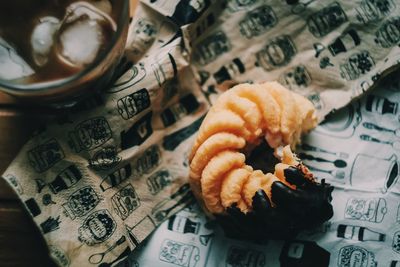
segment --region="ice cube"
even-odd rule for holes
[[[82,67],[93,62],[99,52],[107,43],[107,39],[111,38],[110,34],[116,30],[116,25],[112,18],[109,15],[86,2],[75,2],[68,7],[65,18],[63,20],[58,33],[58,39],[57,44],[58,56],[66,63],[75,67]]]
[[[4,40],[0,36],[0,79],[9,80],[16,79],[28,76],[34,73],[33,69],[18,55],[17,51]]]
[[[32,33],[31,38],[32,54],[34,61],[38,66],[42,66],[46,64],[48,60],[48,55],[50,52],[54,42],[54,35],[59,28],[60,22],[58,18],[47,16],[49,17],[44,17],[40,19],[38,24],[35,27]]]

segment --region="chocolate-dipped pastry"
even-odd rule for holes
[[[190,184],[195,195],[208,215],[217,217],[228,233],[234,233],[245,238],[283,238],[288,237],[302,229],[314,226],[332,217],[331,194],[333,188],[323,181],[319,183],[291,150],[300,142],[301,134],[310,130],[316,126],[317,118],[312,103],[305,98],[288,90],[275,81],[262,84],[240,84],[222,94],[208,113],[201,125],[190,155]],[[246,157],[255,162],[261,159],[250,155],[252,151],[257,151],[264,138],[278,161],[269,172],[260,167],[260,163],[252,164]]]

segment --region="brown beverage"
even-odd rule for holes
[[[12,0],[10,1],[0,1],[0,79],[6,80],[17,83],[29,83],[50,81],[69,77],[77,73],[95,61],[101,53],[106,53],[109,48],[113,35],[117,30],[118,17],[121,13],[122,0],[86,0],[82,1],[70,0]]]

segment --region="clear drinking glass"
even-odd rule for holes
[[[57,47],[63,55],[61,61],[68,65],[72,64],[70,60],[83,60],[79,69],[69,75],[57,77],[57,66],[46,72],[52,73],[53,77],[42,79],[33,79],[28,75],[22,78],[15,77],[7,78],[7,71],[16,68],[25,71],[24,67],[17,66],[21,61],[19,55],[15,55],[17,50],[12,47],[2,35],[8,29],[7,21],[0,26],[0,90],[16,97],[20,100],[31,104],[46,105],[61,107],[71,105],[84,96],[93,91],[103,88],[109,84],[116,68],[123,54],[129,25],[129,0],[92,0],[78,1],[70,0],[68,8],[72,10],[68,16],[68,11],[61,20],[45,14],[39,21],[44,22],[42,26],[32,29],[41,28],[43,34],[38,30],[39,42],[33,39],[34,34],[26,37],[31,42],[27,47],[36,54],[30,56],[39,65],[48,60],[42,56],[44,52],[48,51],[42,41],[49,40],[48,33],[52,32],[51,27],[59,22],[57,30],[59,39],[73,37],[69,43],[60,42],[62,46]],[[102,49],[98,49],[91,41],[91,34],[97,36],[96,31],[82,32],[85,27],[90,27],[96,19],[102,23],[99,18],[105,13],[101,10],[106,10],[113,19],[111,25],[113,29],[109,35]],[[91,58],[82,58],[79,53],[81,49],[83,53],[89,49],[98,53]],[[92,2],[99,5],[99,9],[89,7]],[[38,1],[30,0],[32,7]],[[29,65],[26,72],[31,73]],[[78,53],[71,56],[68,52]],[[82,37],[77,37],[76,33],[80,33]],[[38,11],[43,13],[39,6]],[[36,53],[35,46],[39,48]],[[40,75],[47,76],[45,72]],[[20,0],[13,0],[17,1],[27,2]],[[1,76],[2,72],[6,75]]]

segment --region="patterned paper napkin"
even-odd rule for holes
[[[16,191],[44,236],[53,259],[61,266],[111,266],[127,256],[162,222],[193,201],[187,182],[187,155],[192,139],[210,105],[218,94],[237,82],[258,82],[276,79],[292,90],[307,96],[317,108],[320,120],[331,111],[342,107],[371,87],[373,83],[395,66],[400,58],[400,3],[391,0],[327,1],[303,0],[291,7],[281,0],[270,1],[146,0],[140,2],[130,26],[125,56],[135,64],[101,95],[77,106],[65,116],[40,128],[20,152],[3,176]],[[366,185],[362,177],[370,174],[379,175],[381,170],[360,170],[354,169],[367,159],[363,152],[352,158],[365,147],[381,145],[396,149],[398,144],[390,139],[380,138],[369,131],[380,130],[387,134],[396,134],[396,127],[379,123],[361,122],[359,109],[350,105],[347,112],[352,121],[327,126],[338,135],[350,135],[361,128],[369,133],[357,133],[357,143],[344,142],[341,146],[314,138],[304,148],[307,160],[321,162],[319,153],[324,149],[332,159],[322,158],[328,166],[315,165],[315,171],[336,181],[344,181],[343,190],[335,190],[335,209],[347,209],[334,215],[358,214],[361,227],[350,222],[339,229],[348,243],[361,232],[372,234],[363,228],[375,216],[370,214],[362,221],[364,208],[359,208],[358,203],[371,208],[371,213],[383,206],[382,197],[373,193],[356,193],[351,201],[340,195],[359,184]],[[158,244],[163,252],[157,259],[180,266],[197,266],[199,249],[171,237]],[[397,115],[397,102],[377,95],[366,99],[363,107],[368,112]],[[349,263],[354,257],[371,258],[369,251],[378,250],[378,246],[371,242],[371,248],[366,249],[361,246],[343,246],[339,252],[345,256],[339,266],[353,266]],[[389,164],[396,161],[394,156],[372,154],[371,164],[395,171]],[[228,255],[241,255],[252,262],[257,253],[242,252],[240,247],[230,248]],[[346,170],[330,168],[346,153],[355,161],[346,163]],[[389,192],[394,180],[390,175],[383,189]],[[261,259],[251,266],[265,266],[266,262]],[[386,202],[395,201],[394,195],[390,193]],[[370,181],[382,186],[380,182],[369,176]],[[342,146],[355,148],[350,151],[341,150]],[[233,262],[226,266],[239,266]],[[194,226],[188,226],[191,234]]]

